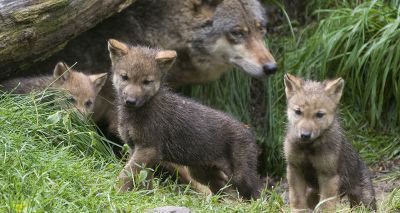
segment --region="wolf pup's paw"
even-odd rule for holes
[[[132,190],[133,186],[133,180],[131,176],[127,175],[125,170],[122,170],[120,174],[117,179],[117,182],[115,186],[115,190],[119,193],[122,193],[127,192]]]

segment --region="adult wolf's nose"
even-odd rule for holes
[[[277,71],[278,67],[276,63],[267,63],[263,65],[263,72],[266,74],[273,74]]]
[[[127,106],[136,106],[137,104],[137,100],[135,99],[127,99],[125,102]]]

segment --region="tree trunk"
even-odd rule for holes
[[[93,27],[98,23],[115,13],[119,12],[132,4],[136,0],[0,0],[0,79],[4,79],[8,75],[16,70],[27,69],[34,63],[45,59],[62,49],[67,43],[67,42],[81,33]]]

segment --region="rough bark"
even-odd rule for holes
[[[93,27],[106,18],[122,10],[133,3],[136,0],[17,0],[0,0],[0,79],[4,78],[11,73],[17,70],[26,69],[30,67],[35,62],[43,60],[62,49],[67,43],[67,42],[81,33]]]

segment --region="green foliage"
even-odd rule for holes
[[[262,198],[247,202],[224,195],[206,196],[194,192],[186,186],[177,184],[174,180],[169,179],[165,180],[155,179],[152,190],[141,190],[138,186],[133,192],[118,194],[113,189],[117,175],[124,165],[113,156],[109,154],[109,146],[106,140],[97,134],[94,127],[83,117],[72,110],[66,110],[63,106],[62,98],[54,100],[55,94],[40,94],[36,93],[22,96],[0,95],[0,152],[0,212],[142,212],[146,209],[169,205],[189,207],[197,212],[285,212],[290,210],[282,196],[283,190],[279,185],[273,189],[264,191]],[[379,201],[379,207],[381,212],[394,212],[399,209],[400,197],[400,190],[394,189],[384,201]],[[143,178],[147,173],[143,172],[138,175],[137,180],[139,187]],[[362,208],[357,208],[354,212],[367,212]],[[340,206],[341,209],[348,210],[347,204]],[[94,138],[97,142],[93,143]]]
[[[25,136],[35,135],[35,138],[29,138],[30,142],[35,143],[40,143],[43,141],[49,141],[57,146],[70,146],[79,153],[83,155],[88,154],[93,154],[97,156],[114,156],[110,146],[111,142],[106,140],[98,134],[95,129],[95,125],[88,121],[88,119],[83,119],[84,115],[77,113],[77,110],[72,109],[65,100],[63,92],[49,91],[41,93],[33,93],[30,95],[14,95],[6,93],[0,93],[1,108],[0,123],[4,137],[0,138],[1,141],[12,141],[12,138],[5,138],[17,134],[21,134]],[[70,110],[65,110],[65,108],[71,108]],[[87,128],[90,126],[93,130]]]
[[[341,76],[346,80],[346,91],[347,103],[351,103],[355,109],[363,113],[368,120],[371,127],[391,127],[392,129],[400,124],[400,12],[400,8],[388,5],[380,1],[369,1],[352,9],[348,8],[343,8],[321,11],[330,15],[321,21],[313,35],[300,44],[299,50],[289,53],[289,57],[293,64],[289,69],[304,76],[320,79],[328,77]]]
[[[109,151],[109,145],[105,139],[97,134],[95,128],[83,117],[73,110],[64,109],[62,98],[54,100],[61,94],[43,94],[35,93],[27,95],[0,95],[0,169],[0,212],[137,212],[141,212],[145,209],[168,205],[186,206],[198,212],[277,212],[281,209],[287,209],[281,196],[279,190],[265,191],[263,198],[255,201],[245,202],[220,195],[210,196],[201,195],[193,191],[186,186],[178,184],[171,179],[163,180],[157,179],[153,181],[154,188],[150,190],[141,190],[137,188],[134,192],[119,194],[115,192],[114,187],[116,178],[123,165]],[[146,175],[146,171],[142,171],[137,178],[138,188]]]

